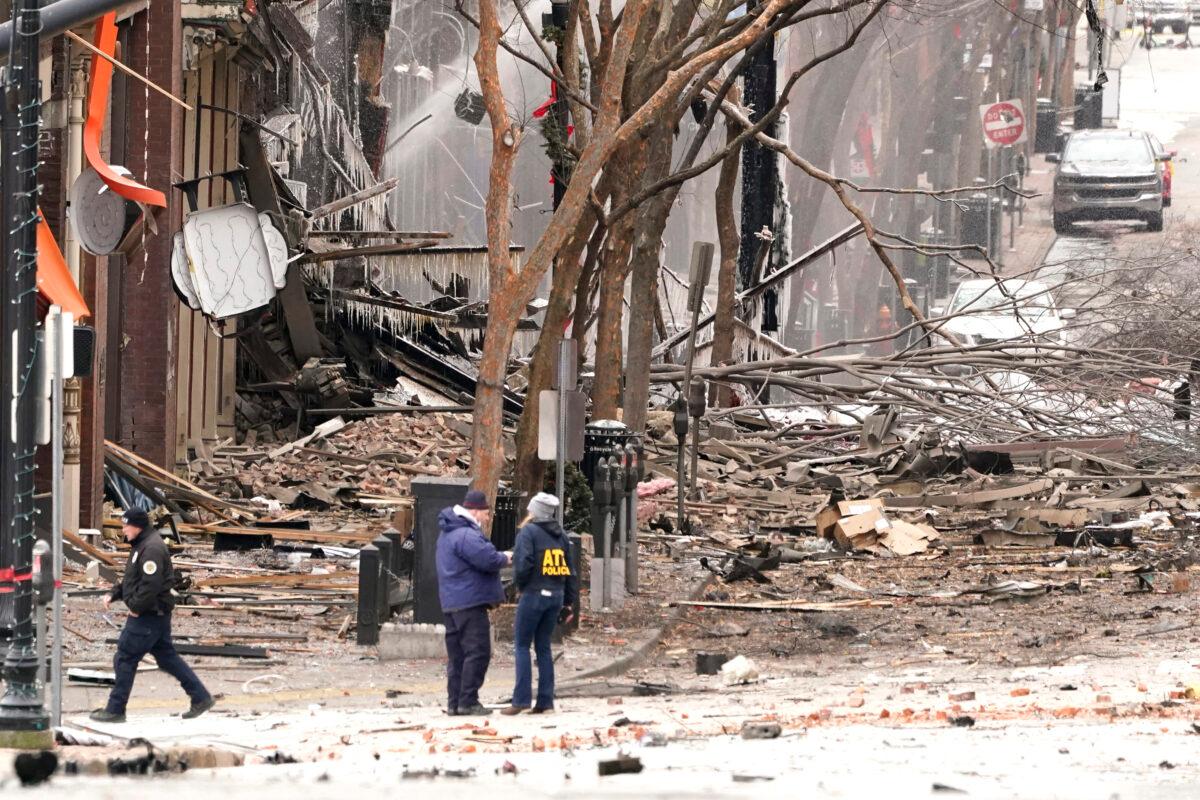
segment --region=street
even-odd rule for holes
[[[1043,277],[1056,276],[1068,262],[1080,270],[1094,274],[1103,266],[1118,262],[1127,267],[1168,249],[1167,242],[1183,244],[1186,251],[1200,220],[1200,94],[1195,91],[1194,83],[1200,61],[1196,48],[1183,49],[1161,46],[1149,50],[1136,46],[1142,39],[1127,32],[1124,38],[1113,44],[1121,74],[1120,127],[1149,131],[1161,140],[1167,150],[1175,150],[1172,206],[1165,210],[1164,233],[1148,234],[1143,223],[1101,222],[1079,224],[1071,234],[1059,237],[1044,260],[1050,268],[1041,273]],[[1076,297],[1087,294],[1088,287],[1077,289]],[[1079,72],[1076,79],[1086,81],[1086,73]]]

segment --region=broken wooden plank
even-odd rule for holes
[[[439,241],[430,239],[392,244],[374,245],[357,247],[341,248],[321,253],[311,253],[299,259],[297,263],[311,263],[315,264],[333,260],[338,260],[355,257],[362,257],[396,255],[412,252],[433,247],[437,245]]]
[[[796,602],[790,601],[750,603],[696,601],[673,601],[669,604],[674,607],[691,607],[733,610],[766,611],[821,612],[860,608],[872,608],[893,607],[894,603],[882,600],[863,599],[859,600],[826,602]]]
[[[931,506],[955,507],[985,505],[992,502],[1024,497],[1051,490],[1054,485],[1054,479],[1043,478],[1028,483],[982,491],[947,494],[888,497],[883,498],[886,508],[915,508]]]
[[[64,528],[63,533],[63,537],[74,546],[85,553],[93,559],[111,567],[119,566],[118,560],[112,555],[98,549],[76,534]]]
[[[449,323],[459,320],[457,314],[425,308],[400,299],[385,297],[381,297],[345,290],[335,289],[330,292],[331,296],[350,301],[401,311],[419,316],[423,316]]]
[[[393,189],[400,183],[400,177],[386,180],[374,185],[337,199],[316,208],[310,212],[310,219],[317,220],[352,207]]]
[[[209,525],[200,525],[184,524],[179,526],[180,532],[185,534],[206,535],[220,534],[254,536],[259,537],[270,535],[273,539],[304,542],[331,544],[358,545],[368,543],[372,537],[371,532],[345,533],[334,531],[311,530],[265,527],[244,527],[215,524]]]
[[[269,657],[268,651],[264,648],[228,644],[220,645],[212,645],[190,644],[176,641],[174,645],[177,652],[182,655],[227,657],[236,658],[265,659]],[[104,640],[108,644],[116,644],[117,640],[114,636]]]
[[[129,464],[139,468],[145,474],[152,475],[161,482],[168,483],[189,491],[221,507],[230,509],[244,516],[254,516],[253,511],[248,508],[211,494],[200,487],[162,468],[109,440],[105,440],[104,444],[107,451],[112,455]]]
[[[231,576],[221,576],[196,580],[193,585],[200,588],[227,587],[277,586],[302,587],[311,584],[331,584],[342,579],[353,582],[357,586],[358,572],[344,571],[330,574],[302,573],[295,573]]]
[[[307,233],[310,238],[382,238],[405,239],[419,238],[424,239],[447,239],[452,238],[451,232],[431,231],[400,231],[378,230],[312,230]]]

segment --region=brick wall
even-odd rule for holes
[[[145,184],[167,192],[169,206],[158,215],[158,235],[147,233],[142,247],[136,250],[119,273],[119,318],[109,322],[121,325],[119,369],[108,380],[120,382],[119,442],[167,469],[173,467],[176,405],[175,351],[177,346],[177,301],[170,279],[171,237],[180,227],[182,196],[170,186],[181,173],[182,118],[179,109],[167,99],[136,82],[125,81],[125,98],[114,97],[114,103],[124,102],[126,116],[124,165]],[[181,88],[181,34],[180,3],[156,2],[133,18],[125,60],[131,68],[179,96]]]

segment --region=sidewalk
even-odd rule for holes
[[[625,681],[610,697],[562,698],[560,713],[550,716],[446,718],[440,710],[377,690],[370,707],[276,706],[271,694],[259,695],[258,709],[210,714],[187,724],[165,716],[141,716],[125,726],[99,726],[123,736],[142,736],[160,746],[216,747],[244,755],[248,766],[234,772],[189,772],[172,780],[169,790],[175,798],[201,797],[219,781],[226,797],[291,798],[300,785],[307,797],[344,797],[355,782],[367,793],[395,786],[402,776],[423,776],[411,789],[445,796],[538,797],[570,795],[655,797],[794,796],[799,786],[819,796],[864,796],[884,790],[893,797],[926,796],[932,783],[947,784],[978,797],[1189,796],[1199,776],[1192,741],[1196,705],[1187,691],[1198,675],[1192,660],[1172,657],[1175,648],[1156,640],[1119,658],[1082,656],[1043,666],[984,666],[941,648],[917,648],[908,659],[862,657],[863,664],[848,674],[836,659],[818,658],[802,663],[760,660],[761,679],[749,686],[725,687],[718,677],[694,676],[688,658],[671,657],[672,651],[637,676],[676,687],[676,694],[638,698]],[[48,791],[59,797],[110,796],[127,784],[58,777]],[[642,760],[642,774],[598,779],[597,763],[623,752]],[[748,720],[779,723],[783,736],[773,741],[745,741],[737,734]],[[309,763],[252,766],[275,754]],[[854,755],[868,752],[882,764],[865,772]],[[59,755],[80,758],[84,748],[63,748]],[[9,771],[8,759],[0,758],[0,781]]]
[[[1010,220],[1005,215],[1003,230],[1003,267],[1002,274],[1006,277],[1031,277],[1030,273],[1042,265],[1056,238],[1052,223],[1052,193],[1054,168],[1046,162],[1044,155],[1033,155],[1030,160],[1030,170],[1024,181],[1024,190],[1038,195],[1027,200],[1023,214],[1022,224],[1016,226],[1010,247]]]

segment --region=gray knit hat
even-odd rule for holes
[[[527,510],[532,520],[536,522],[555,521],[559,504],[558,498],[551,494],[539,491],[529,502]]]

